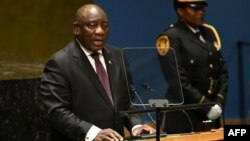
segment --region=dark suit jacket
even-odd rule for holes
[[[103,52],[106,64],[114,102],[114,108],[105,93],[105,91],[87,57],[81,49],[78,43],[74,40],[61,50],[52,56],[48,61],[44,69],[44,73],[41,84],[41,94],[44,98],[44,105],[47,116],[52,128],[52,140],[83,140],[86,134],[92,125],[94,125],[100,128],[111,128],[123,135],[124,125],[130,130],[132,126],[141,122],[138,117],[132,117],[131,120],[124,116],[119,115],[119,111],[128,110],[132,109],[133,107],[130,102],[129,95],[129,90],[127,86],[127,79],[124,68],[121,49],[107,45],[104,47]]]
[[[227,68],[220,49],[215,47],[215,42],[217,42],[215,33],[212,29],[202,25],[200,28],[202,35],[205,39],[207,43],[203,43],[191,30],[187,25],[179,22],[167,29],[159,35],[164,35],[168,36],[170,42],[170,46],[175,50],[178,66],[182,88],[184,96],[184,104],[190,104],[208,102],[218,102],[223,108],[224,106],[227,92],[228,82],[228,73]],[[179,113],[179,115],[175,115],[172,117],[170,112],[167,120],[165,121],[172,125],[167,125],[166,130],[177,132],[190,132],[191,126],[193,126],[194,130],[197,131],[203,130],[200,124],[203,120],[207,120],[206,114],[210,108],[197,111],[187,111],[187,113]],[[162,65],[167,74],[171,74],[169,67],[170,68],[167,64],[164,56],[161,56]],[[174,85],[169,88],[173,96],[176,89]],[[178,127],[180,124],[180,128],[175,130],[174,127]],[[187,119],[178,119],[182,116]],[[184,127],[189,128],[185,131],[182,131],[186,128]],[[192,123],[189,122],[191,117]],[[184,120],[187,124],[183,124]]]

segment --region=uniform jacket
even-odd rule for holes
[[[103,55],[105,60],[114,102],[114,108],[105,93],[105,91],[87,57],[81,49],[78,43],[74,40],[61,50],[52,56],[48,61],[44,69],[44,72],[41,83],[41,94],[44,99],[43,104],[44,102],[45,111],[52,128],[52,140],[83,140],[86,134],[92,125],[94,125],[100,128],[111,128],[123,135],[124,125],[130,130],[132,126],[141,122],[138,117],[133,117],[129,121],[127,117],[119,115],[119,111],[129,110],[133,108],[130,102],[129,95],[125,73],[124,65],[120,49],[107,45],[103,48]]]
[[[209,28],[208,26],[202,25],[199,29],[202,35],[206,42],[204,43],[196,36],[187,25],[180,22],[178,22],[166,30],[158,36],[166,35],[169,39],[170,46],[175,50],[181,83],[184,97],[184,104],[200,103],[207,102],[218,102],[223,109],[225,103],[228,86],[228,74],[225,62],[222,55],[220,47],[218,47],[218,35],[214,28]],[[198,112],[188,111],[184,114],[189,116],[193,122],[194,129],[197,123],[203,120],[207,120],[206,115],[209,109],[204,109]],[[167,63],[164,63],[164,56],[161,57],[163,67],[167,72],[168,68]],[[175,89],[173,85],[171,89]]]

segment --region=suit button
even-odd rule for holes
[[[192,60],[191,58],[190,63],[193,64],[194,62],[193,58]]]
[[[214,54],[210,51],[209,54],[211,56]]]
[[[213,67],[213,64],[209,64],[209,66],[212,70]]]

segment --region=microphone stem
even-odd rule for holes
[[[160,121],[161,123],[160,118],[160,110],[161,112],[160,108],[156,108],[156,141],[160,141]]]
[[[134,88],[133,86],[132,89],[132,90],[134,94],[135,94],[139,101],[142,105],[142,107],[145,109],[143,110],[147,110],[146,106],[145,106],[137,92]],[[156,124],[155,120],[153,118],[150,113],[147,113],[147,114],[152,122],[155,124]]]

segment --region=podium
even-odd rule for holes
[[[161,141],[213,141],[224,140],[224,129],[222,128],[214,130],[211,131],[201,132],[188,133],[182,134],[169,134],[167,137],[161,138]],[[153,139],[143,139],[146,141],[155,141],[155,139],[151,138]]]
[[[165,139],[161,138],[160,137],[160,121],[158,116],[160,112],[164,112],[177,111],[185,110],[196,109],[208,107],[211,107],[217,103],[211,102],[208,103],[194,104],[181,105],[169,107],[158,107],[142,110],[123,111],[120,111],[120,114],[128,115],[135,114],[149,113],[156,112],[156,119],[157,117],[156,124],[156,138],[155,136],[154,141],[161,141]],[[195,135],[199,133],[204,133],[206,132],[197,132],[196,134],[192,134]],[[175,134],[178,135],[185,135],[183,134]],[[220,132],[223,136],[223,131],[222,133]],[[203,136],[207,135],[206,133],[205,135]],[[169,136],[168,134],[167,137]],[[173,133],[172,135],[174,135]],[[187,133],[186,135],[188,135]],[[202,137],[201,138],[202,140]]]

